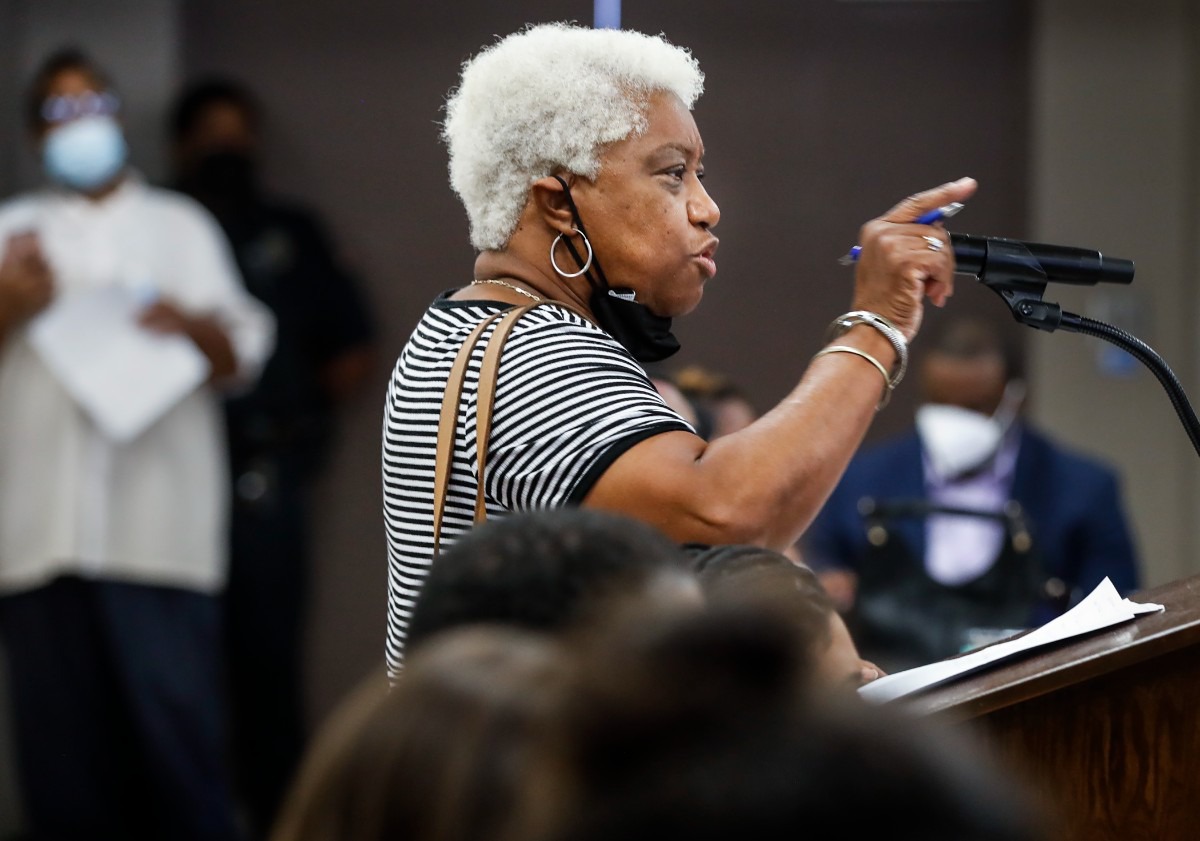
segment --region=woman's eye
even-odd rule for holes
[[[665,171],[665,174],[677,180],[682,180],[686,173],[686,166],[678,166]]]

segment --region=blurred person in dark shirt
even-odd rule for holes
[[[234,488],[230,582],[226,605],[236,764],[252,827],[262,834],[271,821],[303,748],[301,644],[309,565],[310,488],[326,458],[333,437],[336,405],[360,387],[371,366],[373,330],[367,304],[355,278],[340,264],[321,221],[313,211],[267,194],[260,185],[262,111],[255,96],[236,82],[215,79],[196,82],[181,94],[170,117],[175,186],[200,201],[216,216],[229,239],[247,288],[273,311],[278,321],[278,343],[257,387],[226,402]]]

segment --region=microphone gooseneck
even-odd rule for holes
[[[1060,327],[1065,330],[1089,335],[1109,341],[1127,352],[1151,370],[1166,392],[1196,452],[1200,456],[1200,423],[1178,378],[1158,353],[1143,341],[1121,329],[1103,322],[1070,313],[1064,312]]]

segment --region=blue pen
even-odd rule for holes
[[[915,220],[913,224],[933,224],[946,218],[951,217],[961,211],[964,205],[958,202],[954,202],[927,212]],[[850,265],[857,261],[862,247],[857,245],[852,247],[848,253],[838,260],[843,265]]]

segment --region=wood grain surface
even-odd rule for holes
[[[1054,837],[1095,841],[1145,839],[1200,839],[1200,593],[1200,575],[1135,595],[1132,600],[1162,603],[1167,609],[1076,640],[1068,641],[900,701],[903,708],[978,731],[999,762],[1013,769],[1048,813],[1059,816],[1064,824]]]

